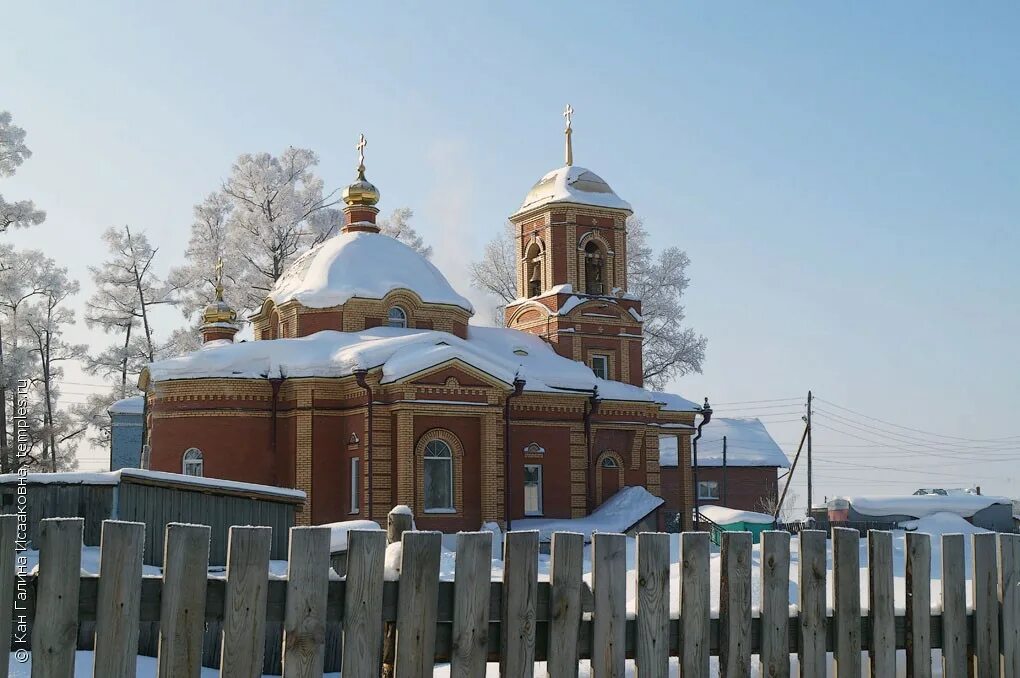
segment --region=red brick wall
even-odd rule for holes
[[[427,514],[415,515],[415,522],[420,529],[453,532],[459,530],[477,530],[481,525],[481,476],[480,472],[481,428],[479,418],[462,416],[456,417],[414,416],[414,432],[415,448],[410,451],[416,454],[418,441],[423,434],[434,428],[442,428],[450,431],[459,439],[464,449],[464,453],[461,462],[462,509],[460,515]],[[416,476],[414,484],[417,494],[421,486],[421,479],[417,477],[422,467],[421,460],[416,457],[413,467]]]
[[[151,438],[155,443],[152,448],[150,466],[153,470],[182,473],[182,455],[187,448],[194,447],[202,450],[205,476],[253,483],[279,485],[274,462],[268,443],[270,439],[270,418],[228,416],[194,416],[175,418],[152,418]]]
[[[538,464],[542,466],[543,502],[543,517],[569,518],[571,514],[570,451],[570,429],[544,426],[512,425],[510,438],[511,460],[513,485],[511,515],[513,519],[524,518],[523,477],[525,464]],[[534,441],[546,450],[543,456],[525,455],[524,448]]]
[[[769,467],[729,467],[726,472],[726,490],[723,489],[723,471],[721,467],[701,467],[698,471],[698,481],[718,481],[721,495],[725,491],[725,497],[717,501],[700,500],[703,505],[713,504],[741,510],[762,511],[761,499],[769,497],[775,497],[777,493],[777,469]]]

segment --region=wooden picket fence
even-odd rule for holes
[[[826,532],[804,531],[799,536],[799,602],[792,612],[789,598],[790,534],[766,531],[761,540],[761,610],[755,617],[751,609],[752,541],[749,533],[725,533],[722,541],[719,619],[710,618],[710,546],[708,533],[681,534],[680,591],[670,589],[669,535],[647,532],[637,537],[638,598],[636,619],[626,618],[626,537],[618,534],[594,535],[592,587],[582,581],[583,538],[566,532],[553,536],[549,582],[537,582],[538,533],[521,532],[506,534],[504,581],[491,581],[491,533],[464,533],[458,536],[455,582],[440,581],[441,534],[434,532],[403,532],[400,581],[384,581],[385,531],[350,533],[346,580],[329,579],[329,529],[292,528],[288,578],[269,579],[270,527],[232,527],[226,580],[208,579],[209,527],[180,524],[167,525],[163,577],[142,577],[143,524],[107,521],[103,524],[101,574],[80,575],[82,519],[48,519],[39,530],[40,570],[32,582],[28,614],[34,677],[73,676],[78,624],[94,620],[94,676],[108,678],[135,675],[139,622],[159,621],[158,676],[176,678],[199,675],[206,623],[222,623],[221,676],[250,678],[262,674],[267,622],[283,622],[282,675],[295,678],[322,677],[326,660],[325,630],[330,622],[343,627],[339,665],[347,678],[393,675],[399,678],[432,676],[434,661],[450,661],[452,676],[485,676],[486,661],[500,661],[503,676],[532,676],[536,659],[547,661],[551,676],[576,676],[579,658],[590,659],[594,676],[623,676],[626,658],[634,658],[641,678],[667,676],[670,657],[679,657],[682,677],[709,676],[710,656],[718,656],[722,676],[748,675],[754,654],[760,657],[762,676],[789,676],[792,655],[798,655],[801,677],[826,676],[827,651],[833,653],[838,676],[861,676],[862,650],[867,651],[873,676],[894,676],[897,649],[906,649],[908,676],[931,676],[933,648],[940,648],[945,676],[1020,676],[1020,535],[973,535],[973,611],[966,608],[964,536],[942,536],[942,613],[930,614],[931,544],[928,534],[906,534],[906,615],[896,615],[893,597],[893,540],[888,531],[868,534],[870,612],[861,615],[859,535],[854,529],[836,529],[833,534],[834,610],[826,614]],[[10,610],[15,590],[14,521],[0,518],[0,605]],[[0,643],[0,678],[7,676],[9,647]],[[12,634],[10,615],[0,615],[0,633]],[[670,600],[679,596],[680,618],[669,618]]]

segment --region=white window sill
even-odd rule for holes
[[[524,514],[526,518],[539,518],[544,517],[544,513],[540,512],[536,513],[527,513],[527,512]]]
[[[358,515],[360,514],[360,510],[353,510],[348,512],[348,515]]]
[[[439,508],[435,509],[425,509],[425,514],[454,514],[457,512],[455,508]]]

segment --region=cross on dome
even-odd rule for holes
[[[562,115],[566,121],[565,133],[566,137],[565,158],[565,162],[566,166],[572,166],[573,162],[572,153],[572,145],[571,138],[572,130],[571,123],[574,110],[568,103]]]
[[[365,169],[364,162],[365,159],[364,150],[367,145],[367,142],[364,134],[362,133],[359,138],[359,143],[355,146],[359,153],[359,162],[358,171],[363,174]]]

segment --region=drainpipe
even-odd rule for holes
[[[594,498],[595,476],[594,459],[591,421],[592,415],[596,414],[599,406],[600,400],[598,396],[598,389],[596,385],[592,390],[587,402],[584,415],[584,425],[586,441],[588,462],[587,495],[587,506],[589,515],[594,509]]]
[[[271,436],[270,447],[273,459],[277,460],[278,440],[277,430],[278,396],[282,383],[282,378],[268,378],[271,388],[272,397],[271,398]],[[296,472],[294,478],[291,484],[296,484]],[[296,465],[296,457],[294,462]],[[309,505],[308,510],[311,510]]]
[[[511,420],[512,416],[511,399],[520,396],[527,381],[518,377],[513,382],[514,390],[505,398],[504,425],[504,514],[507,533],[511,530],[512,520],[511,516],[512,498],[511,465],[510,440]]]
[[[695,529],[697,529],[698,518],[700,517],[700,505],[698,493],[698,466],[697,443],[702,434],[702,428],[711,421],[712,409],[706,396],[701,413],[703,418],[701,422],[697,427],[697,433],[692,439],[693,473],[694,495],[694,515]]]
[[[372,446],[373,420],[373,391],[367,380],[367,370],[363,369],[353,371],[358,386],[365,390],[367,399],[367,432],[365,444],[365,461],[367,489],[367,497],[366,518],[371,519],[373,493],[372,486],[373,470],[372,466],[373,456]]]

